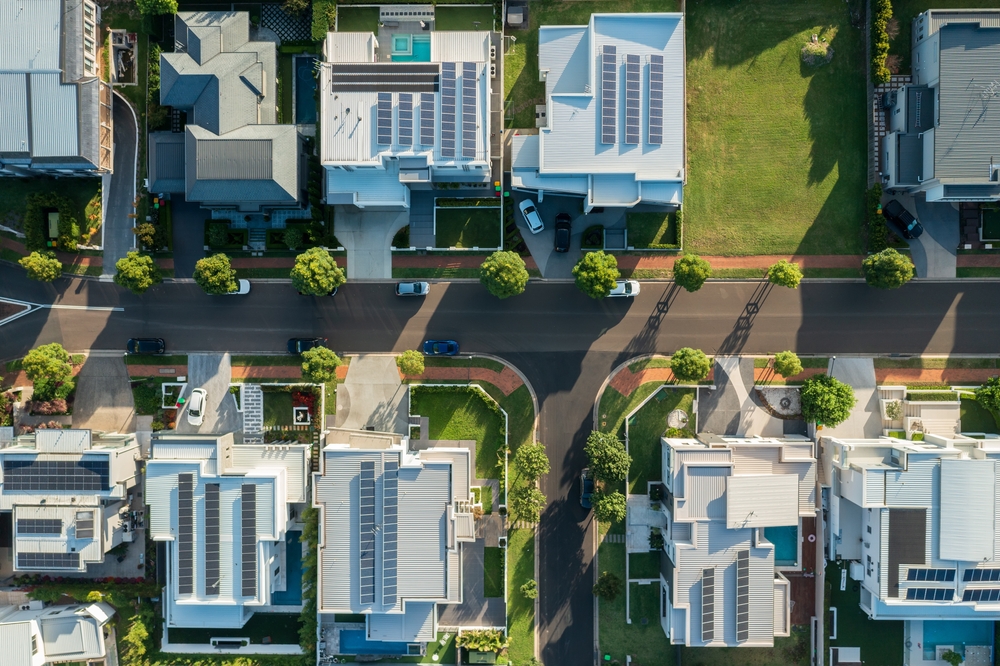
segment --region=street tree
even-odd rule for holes
[[[621,592],[623,588],[623,580],[610,571],[603,571],[600,575],[597,582],[593,587],[593,594],[607,601],[613,601]]]
[[[603,491],[599,491],[594,494],[593,501],[594,513],[599,522],[608,523],[620,522],[624,520],[626,516],[627,504],[624,494],[618,491],[607,493]]]
[[[113,279],[115,283],[137,294],[142,294],[155,284],[161,282],[162,278],[159,270],[150,256],[141,254],[135,250],[127,252],[126,256],[116,261],[116,273]]]
[[[913,264],[907,256],[901,254],[892,248],[887,248],[878,253],[868,256],[863,262],[863,270],[866,281],[870,286],[883,289],[894,289],[903,286],[913,277]]]
[[[694,254],[686,254],[674,261],[673,274],[675,283],[689,292],[697,292],[712,275],[711,266],[707,261]]]
[[[586,253],[574,267],[572,271],[579,289],[592,298],[598,299],[606,297],[615,286],[620,274],[615,256],[601,251]]]
[[[538,590],[537,583],[534,579],[530,579],[520,586],[520,590],[523,596],[529,599],[536,599],[538,596]]]
[[[296,256],[295,264],[291,271],[291,277],[294,288],[302,294],[316,296],[325,296],[330,294],[337,288],[346,282],[346,277],[343,270],[338,266],[329,252],[321,247],[314,247]]]
[[[43,282],[52,282],[61,275],[63,267],[61,263],[56,257],[55,253],[50,251],[34,251],[27,256],[20,259],[18,263],[27,270],[27,276],[31,279]]]
[[[232,268],[229,257],[223,253],[219,253],[196,261],[193,277],[196,283],[208,294],[217,295],[230,293],[237,290],[236,271]]]
[[[711,369],[711,360],[700,350],[685,347],[677,350],[671,357],[671,369],[676,379],[687,382],[695,382],[703,380],[707,377]]]
[[[178,4],[177,0],[135,0],[136,5],[141,13],[145,15],[168,14],[175,14],[178,8]]]
[[[800,390],[802,414],[807,421],[812,421],[830,427],[837,426],[848,418],[856,402],[856,398],[852,387],[826,374],[820,374],[807,379]]]
[[[613,434],[594,430],[588,437],[585,448],[585,452],[590,462],[590,467],[595,479],[605,483],[611,483],[626,480],[632,460],[621,441]]]
[[[525,484],[516,487],[509,493],[510,509],[515,519],[530,522],[537,522],[541,510],[544,506],[546,499],[545,495],[534,485]]]
[[[343,362],[335,352],[325,347],[317,346],[302,353],[302,377],[312,383],[327,383],[336,381],[336,370]]]
[[[797,288],[803,276],[802,272],[798,264],[789,262],[785,260],[781,260],[769,267],[767,274],[768,280],[773,284],[793,289]]]
[[[524,260],[514,251],[497,251],[492,254],[480,265],[480,281],[494,296],[503,299],[523,293],[529,277]]]
[[[517,450],[514,456],[514,463],[515,467],[529,482],[533,482],[550,471],[550,463],[545,451],[545,447],[540,443],[522,444]]]
[[[38,347],[29,351],[22,360],[22,369],[29,380],[33,381],[46,380],[57,382],[67,380],[72,375],[72,368],[70,356],[60,343],[49,343]]]
[[[416,350],[406,350],[396,358],[396,362],[399,369],[404,375],[413,376],[423,375],[425,368],[424,357],[422,353]]]
[[[803,367],[799,358],[793,351],[784,351],[776,354],[774,359],[773,366],[776,373],[787,379],[788,378],[799,374],[803,371]]]

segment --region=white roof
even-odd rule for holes
[[[799,514],[798,488],[799,484],[798,476],[791,474],[767,474],[761,475],[732,476],[727,479],[726,520],[728,528],[735,529],[746,527],[791,526],[798,524]]]
[[[0,71],[60,72],[60,31],[62,7],[61,0],[33,0],[29,2],[14,0],[1,0],[0,5]]]
[[[995,555],[996,465],[994,460],[942,460],[940,478],[940,516],[939,555],[940,559],[977,562],[994,559]]]

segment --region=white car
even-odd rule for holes
[[[250,281],[246,279],[237,279],[237,289],[228,293],[228,295],[244,295],[249,293],[251,288]]]
[[[400,282],[396,284],[395,292],[397,296],[426,296],[429,291],[429,283],[425,282]]]
[[[640,293],[640,285],[638,281],[634,280],[617,280],[615,286],[608,295],[608,297],[634,297]]]
[[[532,234],[537,234],[544,229],[544,225],[539,215],[534,201],[530,199],[525,199],[520,202],[519,207],[527,225]]]
[[[193,390],[187,406],[187,419],[190,425],[199,426],[203,425],[204,414],[207,398],[207,393],[204,389],[198,388]]]

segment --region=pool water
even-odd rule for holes
[[[302,604],[301,594],[302,590],[301,580],[302,576],[301,556],[302,546],[300,540],[301,531],[289,531],[286,535],[286,559],[285,563],[286,591],[272,592],[272,605],[298,606]]]
[[[315,56],[296,56],[295,61],[295,82],[294,86],[295,102],[295,124],[312,124],[316,122],[317,114],[315,97],[316,81],[313,73]]]
[[[391,56],[392,62],[430,62],[431,56],[431,43],[430,35],[426,34],[415,34],[413,35],[397,35],[393,36],[393,51]]]
[[[951,645],[964,657],[966,646],[993,646],[993,622],[985,621],[923,621],[923,639],[922,648],[926,659],[934,660],[937,645]]]
[[[775,566],[795,566],[798,562],[798,526],[786,526],[784,527],[765,527],[764,532],[765,538],[774,545]]]
[[[340,644],[339,653],[346,655],[410,655],[410,643],[371,641],[367,640],[365,630],[355,630],[341,629],[340,634]],[[418,655],[420,646],[416,646]]]

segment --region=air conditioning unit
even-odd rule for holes
[[[21,604],[18,608],[22,611],[26,611],[31,609],[30,604]]]
[[[490,72],[491,78],[496,78],[497,74],[497,70],[496,65],[495,63],[491,63],[490,66]]]
[[[497,54],[496,50],[496,46],[492,43],[490,46],[490,59],[492,60],[496,60],[496,56]]]

